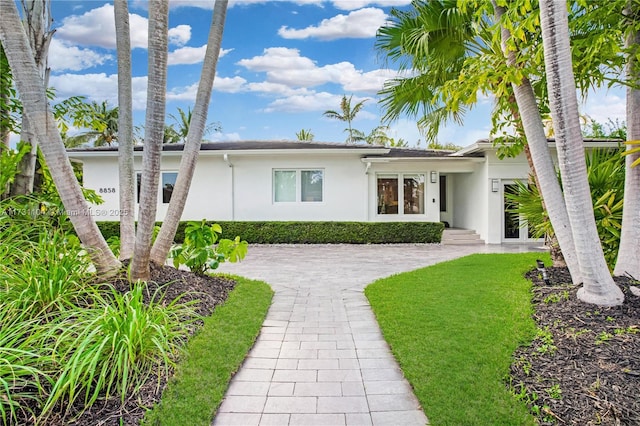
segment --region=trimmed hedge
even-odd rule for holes
[[[298,222],[254,221],[250,222],[228,221],[209,221],[221,225],[223,232],[222,237],[232,239],[239,235],[244,240],[252,244],[337,244],[341,243],[354,244],[416,243],[440,243],[445,224],[438,222]],[[98,225],[106,239],[114,235],[119,235],[119,222],[98,222]],[[187,222],[181,222],[176,233],[175,239],[176,243],[182,243],[184,238],[184,230]]]

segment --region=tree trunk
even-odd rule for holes
[[[196,101],[193,112],[177,178],[168,208],[167,214],[152,250],[151,259],[157,263],[163,263],[166,259],[172,243],[183,212],[192,179],[196,166],[204,130],[206,125],[207,115],[223,34],[228,0],[216,0],[214,7],[212,20],[202,72],[196,97]]]
[[[44,0],[21,0],[24,16],[24,26],[39,75],[46,89],[48,78],[47,59],[50,42],[54,31],[50,30],[52,21],[50,9],[50,1]],[[22,159],[19,166],[20,172],[16,175],[12,190],[13,195],[25,195],[33,192],[37,155],[37,146],[39,142],[30,128],[29,120],[23,117],[22,126],[21,141],[31,144],[32,148]]]
[[[118,71],[118,141],[119,163],[120,251],[120,259],[128,259],[132,258],[135,242],[135,177],[133,156],[134,152],[133,145],[132,90],[131,52],[130,41],[129,14],[126,0],[114,0],[114,8],[116,35]]]
[[[625,173],[624,202],[620,243],[618,257],[614,271],[614,275],[628,275],[640,280],[640,166],[632,167],[632,163],[640,158],[640,152],[632,154],[628,154],[625,159]],[[640,65],[636,57],[640,44],[640,31],[634,30],[630,24],[625,46],[633,51],[628,53],[627,66],[627,76],[630,86],[627,87],[627,102],[626,106],[628,141],[640,142],[640,88]],[[629,0],[626,10],[627,19],[631,20],[631,24],[638,21],[640,13],[640,5],[636,2]],[[629,151],[633,146],[627,146]]]
[[[150,254],[158,201],[158,189],[161,166],[161,157],[165,117],[165,112],[167,68],[168,24],[168,0],[157,0],[149,2],[149,27],[147,108],[146,112],[144,145],[138,226],[131,268],[131,279],[148,281],[150,273]]]
[[[41,148],[51,172],[52,177],[64,206],[78,236],[89,252],[98,272],[102,274],[111,274],[119,269],[120,263],[110,250],[91,215],[80,186],[75,176],[52,113],[48,108],[45,88],[37,67],[13,0],[0,0],[0,37],[5,49],[23,105],[24,111],[36,136],[41,143]]]
[[[529,80],[524,78],[519,85],[513,84],[513,89],[520,114],[522,124],[527,140],[539,185],[538,188],[546,206],[548,214],[566,263],[574,283],[579,284],[582,280],[580,266],[578,262],[575,245],[565,202],[562,191],[559,185],[553,160],[549,151],[547,140],[533,89]],[[502,49],[510,66],[515,66],[515,52],[508,52],[507,41],[511,36],[507,28],[501,27]],[[505,9],[497,6],[494,0],[494,9],[496,16],[496,21],[500,21]]]
[[[545,66],[551,113],[555,130],[559,164],[565,196],[566,205],[584,285],[578,292],[578,297],[585,302],[608,306],[621,304],[624,300],[623,292],[615,285],[607,266],[596,227],[590,189],[587,178],[586,163],[571,58],[566,3],[555,0],[540,0],[541,25],[543,41]]]

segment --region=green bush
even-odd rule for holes
[[[440,243],[444,225],[438,222],[291,222],[257,221],[248,222],[236,221],[209,221],[210,224],[217,223],[222,226],[223,232],[221,238],[233,239],[238,236],[252,244],[337,244],[341,243],[352,244],[424,243]],[[105,238],[119,235],[119,222],[100,222],[98,224]],[[188,222],[181,222],[176,233],[175,241],[181,244],[184,240],[184,232]]]

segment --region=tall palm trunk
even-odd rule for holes
[[[133,156],[134,151],[133,146],[132,92],[131,50],[128,6],[126,0],[114,0],[118,72],[118,141],[119,163],[119,177],[120,229],[120,259],[128,259],[132,257],[135,243],[135,206],[134,202],[135,186],[135,178]]]
[[[157,209],[162,147],[165,117],[165,112],[167,68],[168,24],[168,0],[155,0],[149,2],[148,55],[148,80],[142,176],[138,225],[131,268],[131,279],[148,281],[150,273],[150,255],[153,232]]]
[[[543,41],[545,67],[551,112],[555,130],[559,164],[567,209],[584,286],[578,292],[578,297],[585,302],[608,306],[621,304],[624,300],[623,292],[615,285],[607,266],[597,231],[587,176],[585,155],[579,117],[575,83],[572,66],[568,26],[568,16],[566,3],[555,0],[540,0],[541,25]]]
[[[537,180],[539,184],[538,188],[546,205],[548,214],[566,263],[574,283],[580,283],[582,278],[571,227],[562,191],[558,182],[553,160],[549,151],[547,140],[533,89],[529,80],[525,77],[520,84],[513,84],[513,89],[530,152]],[[501,26],[501,43],[507,62],[511,66],[515,66],[516,61],[514,52],[508,50],[507,43],[511,35],[507,29]],[[504,8],[499,6],[493,1],[496,20],[499,23],[504,12]]]
[[[50,42],[54,31],[50,30],[52,21],[50,9],[50,0],[21,0],[24,16],[24,25],[38,71],[45,88],[47,87],[48,77],[47,59]],[[19,166],[20,172],[16,175],[12,190],[13,194],[22,195],[33,192],[37,156],[38,140],[27,117],[23,116],[22,124],[21,141],[31,144],[31,150],[23,156]]]
[[[632,163],[640,158],[640,152],[626,155],[625,164],[624,204],[622,222],[622,229],[618,257],[614,271],[616,275],[628,275],[640,280],[640,166],[632,167]],[[628,53],[627,68],[627,77],[632,86],[627,86],[627,102],[626,106],[628,141],[640,141],[640,88],[640,64],[635,56],[640,48],[640,31],[630,29],[626,41],[626,47],[633,50]],[[640,14],[640,5],[636,2],[629,0],[626,12],[628,19],[637,21]],[[629,151],[633,146],[628,146]]]
[[[151,259],[158,264],[165,261],[169,251],[183,212],[197,161],[203,134],[206,125],[207,115],[223,34],[228,0],[216,0],[214,7],[212,20],[202,72],[196,96],[196,100],[182,157],[179,171],[166,216],[151,253]]]
[[[45,88],[19,17],[14,0],[0,0],[0,39],[5,49],[23,105],[24,111],[36,136],[41,143],[41,148],[62,201],[77,234],[91,256],[98,272],[102,274],[113,273],[119,269],[120,263],[110,250],[91,215],[80,186],[75,176],[53,116],[48,107]]]

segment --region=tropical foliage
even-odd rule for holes
[[[612,270],[617,259],[621,228],[625,170],[624,159],[620,157],[621,150],[608,150],[600,149],[591,151],[587,157],[587,172],[594,208],[595,219],[598,232],[608,266]],[[516,181],[517,191],[504,194],[515,206],[511,211],[523,217],[523,226],[527,226],[533,237],[538,238],[545,237],[553,237],[554,233],[547,212],[543,207],[542,199],[535,183],[531,180],[528,182]]]

